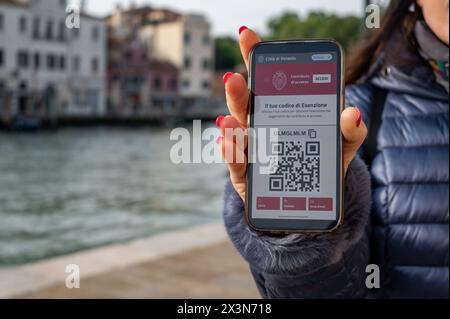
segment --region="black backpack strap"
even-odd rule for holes
[[[374,86],[373,87],[373,92],[371,108],[371,115],[370,122],[368,128],[368,135],[365,146],[364,151],[364,159],[367,165],[371,167],[373,161],[378,151],[378,135],[379,129],[381,125],[383,112],[387,96],[387,90]]]

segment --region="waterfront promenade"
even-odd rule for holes
[[[226,298],[260,298],[247,265],[238,254],[227,238],[222,223],[201,226],[190,229],[155,236],[121,245],[115,245],[42,261],[11,269],[0,270],[0,298],[170,298]],[[81,274],[81,289],[69,289],[65,287],[65,267],[69,264],[76,264],[80,266]]]

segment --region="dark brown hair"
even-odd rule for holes
[[[422,18],[422,12],[415,0],[392,0],[385,13],[381,27],[373,31],[367,32],[360,42],[360,45],[353,49],[349,55],[346,70],[346,80],[347,84],[352,84],[356,83],[367,74],[373,64],[379,58],[380,54],[389,42],[389,50],[385,51],[384,62],[407,65],[413,63],[417,63],[417,59],[407,61],[398,59],[400,50],[406,50],[417,53],[417,46],[414,34],[414,27],[417,21]],[[411,6],[414,6],[414,10],[410,10]],[[395,39],[394,42],[389,40]]]

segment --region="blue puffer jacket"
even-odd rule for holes
[[[403,70],[391,66],[367,78],[365,83],[348,87],[346,92],[347,104],[360,107],[365,121],[370,122],[373,85],[389,90],[378,136],[378,151],[369,173],[366,165],[358,155],[350,165],[345,184],[345,204],[346,220],[343,226],[331,234],[293,235],[280,238],[259,234],[249,229],[244,219],[244,205],[230,183],[226,187],[224,217],[228,233],[236,247],[249,264],[261,295],[266,298],[447,298],[449,293],[449,183],[449,96],[445,89],[436,83],[434,75],[428,67],[424,66]],[[377,264],[381,271],[381,286],[378,290],[366,288],[366,267],[370,264]]]

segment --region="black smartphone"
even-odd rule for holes
[[[344,105],[344,88],[343,77],[344,63],[342,46],[332,40],[307,40],[305,41],[276,41],[262,42],[253,48],[249,61],[249,84],[251,93],[248,122],[249,131],[247,188],[246,195],[246,219],[251,228],[261,232],[284,233],[307,232],[329,232],[335,230],[343,221],[343,176],[342,141],[340,118]]]

